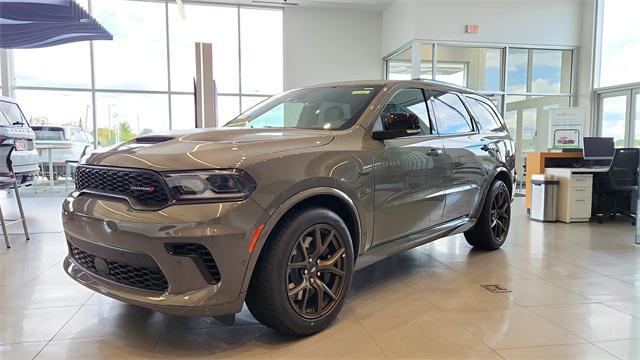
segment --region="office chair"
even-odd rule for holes
[[[15,147],[12,145],[0,145],[0,190],[7,190],[14,189],[16,200],[21,218],[14,220],[9,220],[4,218],[1,205],[0,206],[0,225],[2,229],[6,246],[8,248],[12,247],[8,236],[7,226],[11,225],[15,223],[22,222],[24,233],[26,240],[29,240],[29,234],[19,192],[18,186],[13,168],[12,166],[11,155]]]
[[[636,224],[636,216],[629,211],[618,208],[620,198],[624,198],[631,199],[633,193],[638,191],[638,170],[640,158],[640,149],[636,148],[623,148],[616,149],[612,163],[602,185],[602,194],[611,197],[614,202],[604,215],[608,215],[614,220],[619,213],[632,219],[632,225]],[[600,217],[597,222],[602,223],[604,220]]]

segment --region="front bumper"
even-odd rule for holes
[[[138,286],[135,280],[122,282],[122,277],[114,278],[110,264],[108,269],[97,261],[94,266],[89,266],[75,255],[69,254],[64,262],[64,268],[68,275],[81,284],[104,295],[129,303],[171,314],[190,315],[222,315],[240,312],[245,296],[241,291],[250,257],[248,248],[253,232],[268,217],[263,209],[251,200],[223,203],[172,205],[160,211],[144,211],[134,210],[123,200],[87,195],[80,196],[74,192],[64,200],[62,214],[64,229],[70,248],[75,247],[98,258],[127,266],[143,266],[140,262],[154,264],[166,279],[167,289],[160,291]],[[169,244],[188,244],[202,244],[213,257],[221,278],[213,282],[196,258],[172,254],[168,249]]]

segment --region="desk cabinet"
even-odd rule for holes
[[[557,208],[558,220],[566,223],[575,222],[588,222],[591,216],[592,198],[593,174],[578,173],[572,172],[571,168],[546,168],[545,173],[557,176],[560,183],[558,191],[558,198]]]

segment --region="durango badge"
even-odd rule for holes
[[[130,186],[130,190],[133,191],[153,192],[155,191],[155,187],[153,186],[146,186],[148,187],[142,186]]]

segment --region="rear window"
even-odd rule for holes
[[[493,110],[491,109],[489,105],[475,98],[467,97],[467,102],[473,112],[481,130],[488,131],[499,131],[503,129],[501,124],[494,114]]]
[[[4,101],[0,101],[0,126],[13,126],[13,124],[28,124],[25,118],[17,104],[9,102]]]
[[[64,141],[65,139],[64,129],[57,127],[33,127],[36,136],[36,140],[60,141]]]
[[[468,133],[473,130],[470,117],[460,98],[456,94],[452,93],[436,91],[432,91],[432,99],[436,116],[436,120],[438,131],[441,135],[461,134]]]

